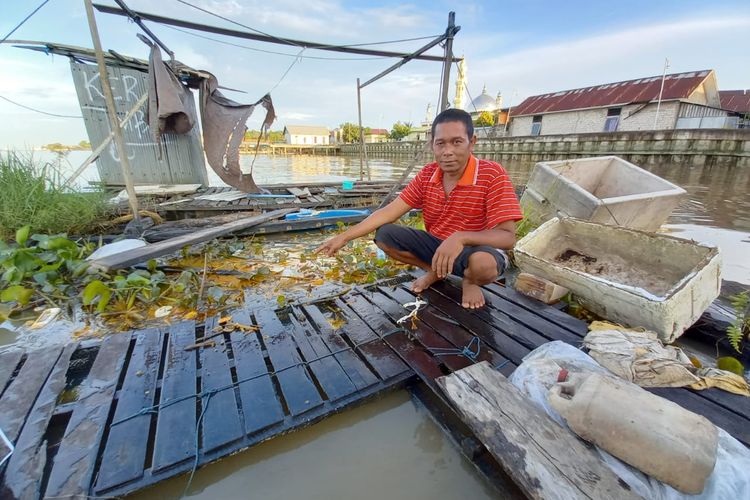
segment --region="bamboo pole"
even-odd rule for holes
[[[91,0],[84,0],[89,26],[94,47],[100,76],[100,81],[106,104],[111,129],[118,152],[122,172],[135,225],[140,228],[140,218],[137,199],[126,149],[124,139],[117,115],[114,98],[108,77],[107,69],[102,49]]]

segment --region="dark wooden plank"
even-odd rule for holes
[[[395,323],[389,321],[381,311],[361,295],[355,294],[344,297],[345,303],[389,345],[406,363],[421,378],[429,385],[434,388],[434,380],[443,374],[439,362],[422,347],[410,340],[402,329],[396,327]]]
[[[295,209],[281,209],[231,222],[215,227],[211,227],[195,231],[189,234],[166,240],[137,249],[112,255],[91,261],[91,265],[105,271],[127,267],[154,258],[169,254],[178,251],[186,245],[191,245],[203,242],[272,220],[280,218],[287,214],[295,211]]]
[[[191,321],[183,321],[170,326],[167,350],[163,374],[159,404],[162,406],[159,411],[156,430],[152,465],[153,469],[158,470],[171,466],[193,457],[195,453],[197,398],[187,396],[196,395],[196,351],[186,351],[185,348],[195,342],[195,324]]]
[[[308,361],[308,365],[316,377],[321,387],[330,401],[335,401],[355,392],[359,389],[349,377],[335,355],[331,355],[331,351],[314,328],[305,321],[298,320],[294,315],[290,315],[288,320],[292,323],[290,329],[296,343],[303,355]],[[297,310],[297,316],[304,320],[305,316],[301,311]],[[316,361],[311,360],[321,358]]]
[[[538,338],[539,345],[546,343],[546,339],[522,326],[515,323],[509,329],[506,321],[492,316],[489,308],[483,308],[476,310],[468,310],[434,290],[430,288],[422,295],[431,305],[424,319],[429,323],[434,322],[434,310],[438,311],[443,318],[447,317],[457,322],[487,343],[517,366],[530,351],[537,346],[530,342],[530,338]],[[407,291],[403,286],[402,290]]]
[[[570,431],[560,426],[538,407],[528,400],[501,374],[496,371],[485,361],[441,378],[436,381],[467,423],[528,497],[541,500],[550,498],[631,499],[639,498],[604,462],[594,448],[586,445]]]
[[[282,406],[277,397],[273,382],[267,368],[257,332],[245,332],[238,329],[230,333],[230,337],[239,386],[246,434],[254,434],[284,420],[284,412]],[[233,323],[249,326],[253,325],[248,311],[244,308],[233,313]]]
[[[543,311],[545,316],[551,321],[559,325],[580,336],[585,336],[588,330],[587,323],[564,312],[554,307],[548,306],[536,300],[526,296],[510,288],[498,284],[492,283],[485,286],[486,289],[508,301],[516,304],[532,312]]]
[[[237,440],[244,435],[234,390],[232,387],[202,397],[203,417],[201,424],[202,432],[202,451],[209,451]],[[214,390],[225,388],[233,383],[229,360],[227,355],[224,336],[218,336],[213,339],[216,343],[216,347],[205,347],[200,349],[201,369],[201,393],[207,394]],[[205,332],[210,332],[218,322],[218,317],[207,318],[205,325]]]
[[[449,316],[442,314],[431,304],[419,311],[419,319],[458,348],[469,346],[473,352],[477,352],[476,347],[479,348],[475,362],[486,361],[506,375],[510,375],[516,366],[504,355],[493,347],[489,348],[493,345],[486,341],[487,335],[478,335],[469,331]],[[390,288],[384,287],[379,287],[380,292],[401,304],[409,302],[414,300],[414,296],[401,287]],[[479,344],[470,344],[476,336],[479,340]]]
[[[27,359],[18,374],[8,387],[0,400],[0,427],[11,442],[16,441],[24,424],[27,415],[34,403],[47,378],[63,350],[59,347],[51,347],[33,351],[27,354]]]
[[[341,351],[334,355],[335,359],[339,363],[358,390],[364,389],[378,382],[378,378],[373,374],[362,360],[349,348],[350,346],[339,336],[335,333],[333,328],[327,319],[316,305],[308,305],[303,307],[304,310],[320,333],[321,338],[326,342],[332,351]]]
[[[750,398],[740,395],[727,392],[717,388],[712,388],[694,392],[699,396],[721,406],[727,410],[734,413],[742,418],[750,420]]]
[[[323,404],[323,401],[315,385],[305,367],[290,333],[286,330],[274,311],[267,309],[259,309],[255,313],[257,323],[260,328],[264,343],[288,408],[292,415],[298,415]]]
[[[436,356],[435,352],[439,350],[454,350],[458,347],[452,344],[423,322],[417,320],[416,327],[412,329],[411,322],[405,323],[405,328],[411,336],[417,339],[430,354],[437,357],[444,365],[454,371],[470,365],[473,362],[465,356],[454,354]],[[394,301],[378,291],[365,296],[369,301],[375,305],[394,322],[410,312],[400,304]],[[459,347],[465,347],[468,343]]]
[[[683,388],[649,388],[648,391],[665,398],[687,409],[705,417],[717,426],[723,429],[746,446],[750,447],[750,427],[746,419],[739,418],[733,413],[687,389]]]
[[[49,496],[62,496],[88,494],[91,485],[101,440],[122,368],[130,344],[131,332],[112,335],[104,339],[88,375],[79,386],[79,398],[72,413],[53,464],[45,494]]]
[[[0,353],[0,396],[1,396],[9,382],[10,378],[18,365],[23,355],[23,351],[19,349],[9,349]]]
[[[142,409],[151,407],[154,403],[162,351],[164,335],[160,330],[148,329],[134,333],[134,347],[129,359],[127,371],[118,398],[116,408],[103,454],[97,480],[96,489],[101,491],[142,477],[147,451],[152,415],[148,413],[137,415]]]
[[[383,381],[400,375],[410,369],[393,350],[381,339],[375,333],[372,329],[343,302],[338,298],[333,300],[346,322],[341,329],[357,347],[356,348],[373,368]]]
[[[577,346],[581,344],[582,336],[574,333],[547,319],[543,316],[547,311],[555,309],[542,304],[544,308],[536,312],[532,312],[512,302],[506,301],[495,295],[484,291],[489,313],[498,320],[502,320],[503,316],[507,319],[536,332],[547,340],[560,340]],[[432,287],[460,304],[461,291],[455,283],[443,282]],[[530,336],[527,330],[524,336]]]
[[[59,395],[65,386],[69,360],[78,345],[74,343],[68,345],[64,348],[39,394],[15,445],[15,450],[8,463],[5,474],[4,485],[13,498],[36,498],[41,496],[41,485],[47,454],[47,444],[43,439]]]

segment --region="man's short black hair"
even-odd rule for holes
[[[448,108],[437,115],[434,120],[431,127],[431,134],[434,141],[436,127],[438,123],[453,122],[460,122],[464,124],[466,129],[469,141],[474,135],[474,127],[472,119],[469,113],[461,109],[455,108]]]

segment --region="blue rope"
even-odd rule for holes
[[[474,336],[463,348],[428,348],[429,351],[436,356],[457,355],[461,355],[475,362],[481,351],[481,343],[479,337]]]
[[[409,333],[406,329],[399,327],[364,342],[340,349],[307,361],[301,361],[278,370],[263,373],[249,377],[209,390],[187,395],[162,403],[142,408],[138,411],[115,421],[110,424],[110,428],[143,415],[157,414],[160,410],[181,402],[195,398],[200,398],[202,405],[201,413],[196,421],[194,462],[182,497],[186,495],[191,485],[199,464],[200,445],[199,440],[199,430],[212,397],[219,392],[237,387],[241,384],[266,376],[276,376],[284,371],[304,365],[308,366],[315,362],[347,351],[351,351],[373,342],[382,340],[386,337],[396,333]],[[428,348],[435,356],[450,355],[462,355],[473,361],[479,356],[481,347],[479,337],[474,337],[462,348]],[[509,360],[504,361],[496,369],[502,368]]]

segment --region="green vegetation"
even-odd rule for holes
[[[89,141],[83,140],[76,145],[65,145],[61,143],[52,143],[42,146],[42,148],[50,151],[57,152],[64,152],[74,150],[91,150],[91,145]]]
[[[495,125],[495,116],[491,113],[487,111],[480,112],[480,114],[476,120],[475,119],[474,125],[478,127],[491,127]]]
[[[340,125],[341,133],[341,140],[345,143],[350,143],[359,142],[360,138],[360,128],[358,125],[348,122]],[[363,127],[364,134],[370,133],[371,129],[370,127]]]
[[[750,335],[750,295],[747,291],[735,295],[729,298],[735,311],[736,317],[734,322],[727,329],[727,337],[731,346],[739,353],[741,353],[744,341],[748,339]]]
[[[267,135],[261,138],[261,142],[276,143],[283,143],[285,139],[284,138],[283,130],[270,130]],[[256,142],[261,133],[259,130],[249,130],[245,132],[244,141]]]
[[[145,266],[106,273],[93,269],[85,259],[96,248],[94,244],[71,241],[64,234],[52,235],[31,234],[30,228],[26,226],[16,231],[14,244],[0,241],[0,321],[34,306],[65,308],[73,316],[82,305],[88,325],[84,330],[92,333],[99,324],[113,331],[141,327],[152,321],[161,322],[163,317],[201,320],[207,316],[241,304],[246,290],[275,300],[281,306],[303,299],[324,284],[344,287],[368,283],[398,274],[405,266],[381,257],[372,242],[363,239],[352,242],[331,258],[310,253],[329,233],[318,233],[273,243],[256,238],[222,240],[196,248],[186,247],[178,257],[162,261],[151,260]]]
[[[34,163],[33,158],[20,156],[10,151],[5,157],[0,157],[0,234],[0,240],[7,240],[13,237],[16,230],[28,224],[34,232],[45,233],[81,233],[93,228],[107,211],[108,207],[105,193],[99,192],[79,193],[63,187],[63,180],[56,165],[48,163],[42,165]]]
[[[409,135],[410,131],[411,133],[412,126],[411,122],[403,122],[399,121],[394,123],[390,133],[389,138],[393,140],[400,140]]]

